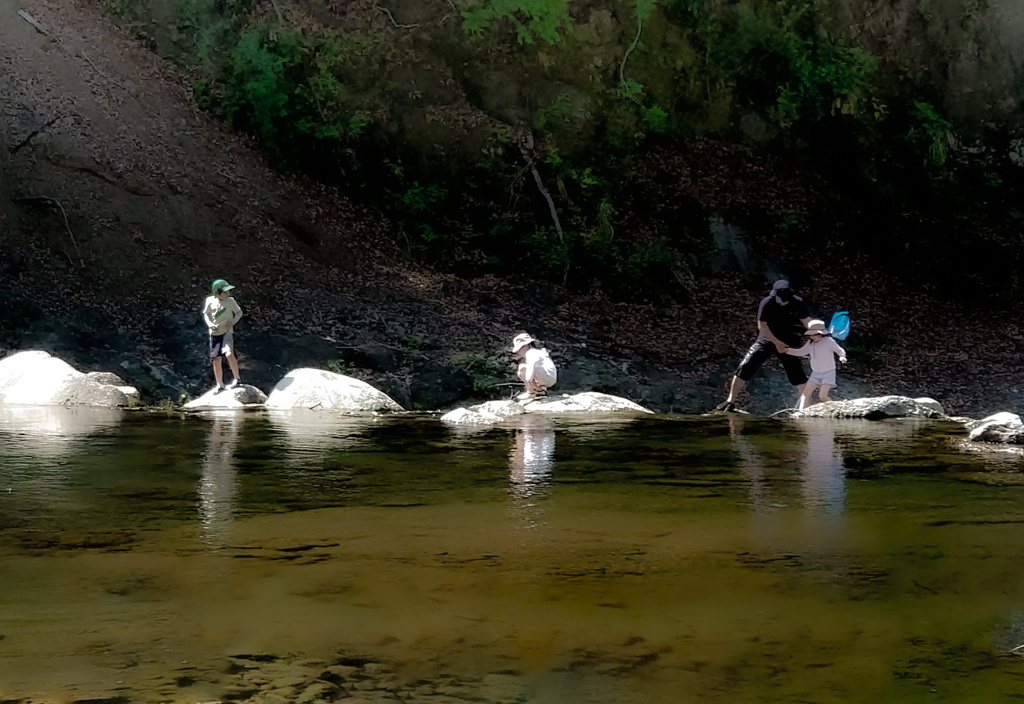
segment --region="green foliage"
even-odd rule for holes
[[[684,153],[690,140],[706,138],[743,143],[754,151],[771,151],[870,194],[895,213],[916,199],[947,195],[942,204],[981,193],[1008,192],[1019,179],[991,150],[962,148],[956,126],[934,91],[892,75],[880,76],[873,55],[848,43],[822,15],[825,0],[598,0],[570,5],[568,0],[456,0],[467,37],[451,37],[444,22],[423,22],[415,33],[391,26],[370,6],[341,29],[311,22],[300,29],[274,21],[270,6],[251,0],[167,0],[160,14],[141,0],[102,0],[111,11],[144,30],[157,46],[175,46],[190,69],[196,103],[255,136],[282,167],[310,169],[314,176],[358,194],[388,217],[410,255],[463,273],[522,273],[555,281],[641,290],[670,274],[684,255],[701,258],[699,242],[677,252],[681,239],[664,224],[653,229],[627,228],[619,219],[651,208],[650,184],[632,182],[633,165],[657,148],[670,155]],[[536,141],[529,156],[554,200],[564,232],[559,235],[520,151],[516,135],[528,125]],[[748,216],[796,244],[807,223],[754,212]],[[447,2],[434,8],[440,21]],[[762,207],[745,201],[739,209]]]
[[[261,140],[270,145],[275,144],[278,130],[277,123],[286,115],[290,97],[284,74],[287,66],[286,59],[268,47],[260,32],[250,31],[243,33],[231,54],[229,89],[220,106],[222,112],[229,123],[241,124],[252,129]]]
[[[485,29],[491,29],[503,23],[509,23],[515,30],[517,41],[521,44],[532,44],[538,39],[551,44],[559,43],[572,26],[567,0],[475,0],[471,8],[462,12],[464,30],[472,36],[481,37]]]
[[[814,4],[789,1],[775,3],[753,3],[730,6],[711,16],[697,31],[707,50],[706,79],[724,78],[724,85],[734,85],[734,106],[758,111],[782,129],[789,130],[798,124],[814,122],[837,114],[873,117],[871,77],[875,69],[875,59],[864,51],[835,44],[819,35]]]
[[[570,125],[571,121],[573,106],[573,99],[568,93],[564,92],[558,95],[550,104],[534,113],[533,123],[536,128],[541,129],[549,128],[555,125],[563,127]]]
[[[489,392],[494,390],[498,384],[506,380],[509,375],[508,365],[504,365],[492,358],[477,352],[466,351],[455,355],[452,362],[455,367],[468,373],[473,379],[473,388],[475,392]]]
[[[329,359],[326,364],[328,370],[336,374],[346,376],[350,376],[355,367],[352,363],[347,362],[341,359]]]
[[[924,165],[934,172],[944,170],[950,155],[958,149],[958,141],[951,122],[943,118],[931,104],[923,101],[914,101],[911,110],[911,125],[907,138],[917,151],[923,158]]]

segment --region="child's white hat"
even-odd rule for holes
[[[804,334],[809,335],[817,334],[824,335],[828,335],[829,332],[823,320],[813,319],[807,324],[807,329]]]
[[[536,341],[528,334],[526,333],[521,333],[514,337],[511,350],[514,353],[519,351],[522,347]]]

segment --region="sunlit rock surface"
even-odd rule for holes
[[[137,402],[139,394],[133,387],[127,387],[115,374],[108,375],[120,384],[104,383],[105,376],[94,377],[77,370],[62,360],[44,351],[26,351],[17,353],[0,360],[0,403],[7,404],[30,405],[96,406],[110,408],[129,406]]]
[[[1008,412],[1001,412],[989,416],[979,421],[971,421],[966,424],[970,432],[969,439],[974,442],[982,442],[1012,444],[1024,444],[1024,424],[1019,415]]]
[[[946,417],[939,404],[931,399],[914,399],[902,396],[891,395],[887,396],[835,401],[816,404],[793,414],[793,418],[865,418],[871,420],[887,418],[918,417],[941,419]]]
[[[402,407],[387,395],[363,381],[320,369],[302,368],[290,372],[275,386],[266,402],[267,409],[286,410],[298,409],[321,410],[332,410],[349,412],[402,411]]]
[[[526,402],[506,401],[492,401],[465,408],[459,408],[446,414],[440,419],[444,422],[455,424],[493,424],[521,414],[605,414],[609,413],[648,414],[653,412],[633,402],[623,398],[596,392],[583,392],[577,394],[558,397],[544,397]]]
[[[543,397],[527,403],[525,407],[529,413],[561,414],[592,413],[636,413],[649,414],[653,412],[625,398],[597,392],[583,392],[572,395],[566,395],[555,397]]]
[[[496,423],[512,417],[525,414],[527,410],[521,405],[513,401],[491,401],[465,408],[458,408],[442,416],[442,422],[457,424],[484,425]]]
[[[184,405],[184,410],[209,410],[222,409],[227,410],[264,408],[268,398],[262,391],[251,385],[242,384],[237,387],[222,390],[218,393],[216,389],[212,389],[201,396]]]

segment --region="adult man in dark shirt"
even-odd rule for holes
[[[781,279],[776,281],[770,294],[760,302],[757,315],[758,337],[741,362],[732,380],[727,399],[717,406],[717,410],[731,411],[739,394],[763,363],[772,356],[778,356],[790,382],[801,395],[807,379],[800,358],[785,353],[788,348],[800,346],[804,341],[802,336],[810,317],[807,307],[802,298],[793,293],[787,280]]]

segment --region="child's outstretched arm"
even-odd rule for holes
[[[809,356],[811,349],[811,342],[807,340],[801,347],[797,348],[786,348],[786,354],[797,356]]]

